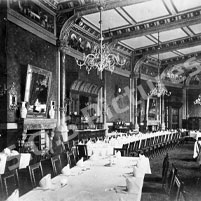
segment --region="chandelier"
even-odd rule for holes
[[[85,66],[88,73],[93,69],[97,69],[99,71],[108,70],[112,72],[113,72],[116,65],[123,65],[126,63],[126,59],[120,60],[119,55],[112,54],[107,44],[103,44],[103,39],[104,41],[102,30],[102,16],[103,6],[101,6],[99,7],[100,13],[100,22],[99,20],[100,26],[100,45],[94,47],[94,48],[91,53],[83,56],[83,61],[76,60],[77,65],[81,68],[83,66]]]
[[[194,101],[194,104],[198,104],[201,105],[201,95],[197,96],[199,97]]]
[[[171,94],[171,92],[168,92],[168,91],[165,87],[163,83],[161,82],[160,75],[160,63],[159,52],[160,46],[159,35],[159,31],[158,34],[158,59],[157,57],[158,63],[158,76],[156,85],[148,94],[148,96],[155,96],[160,97],[165,95],[170,96]]]

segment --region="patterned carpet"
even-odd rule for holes
[[[185,145],[178,146],[173,149],[168,151],[169,156],[170,166],[171,167],[172,162],[178,170],[178,174],[180,178],[184,183],[184,189],[188,192],[189,200],[185,200],[188,201],[200,201],[201,199],[201,169],[195,159],[193,159],[193,150],[194,142],[192,141],[188,141],[190,142],[183,144]],[[153,186],[156,184],[150,184],[155,191],[154,195],[153,193],[146,193],[146,190],[143,189],[142,197],[141,201],[161,201],[170,200],[162,193],[160,193],[161,189],[161,184],[157,184],[157,186]],[[166,154],[166,152],[164,152],[164,153],[152,159],[150,159],[151,171],[152,169],[152,174],[158,176],[160,179],[162,172],[162,166],[163,160]],[[145,178],[146,180],[146,175]]]

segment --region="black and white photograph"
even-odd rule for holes
[[[201,0],[0,0],[0,201],[201,201]]]

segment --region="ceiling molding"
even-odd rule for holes
[[[137,37],[151,34],[155,33],[159,31],[165,31],[191,25],[200,23],[201,17],[201,8],[197,10],[188,12],[176,15],[177,16],[171,16],[160,19],[159,19],[145,23],[135,25],[122,28],[115,30],[108,30],[103,32],[105,40],[109,42],[112,41],[112,42],[117,41],[123,39],[129,39],[135,37],[133,36]]]
[[[73,10],[71,9],[74,9],[77,14],[78,12],[80,16],[81,16],[98,12],[98,1],[92,1],[96,3],[90,3],[83,5],[78,6],[73,8],[61,9],[63,10],[58,11],[58,13],[65,13]],[[136,4],[149,1],[151,0],[123,0],[125,1],[119,0],[107,0],[107,3],[105,3],[104,10],[108,10],[117,8],[118,7],[122,7]],[[64,2],[67,3],[69,2]]]
[[[179,64],[183,62],[184,62],[190,58],[194,57],[198,58],[199,57],[200,59],[201,55],[201,50],[200,52],[190,53],[183,56],[180,56],[167,59],[162,60],[162,63],[160,64],[164,65],[168,64],[169,66],[173,64],[175,64],[173,65]]]
[[[174,49],[179,49],[191,47],[196,46],[200,44],[201,44],[201,34],[199,35],[198,35],[191,37],[184,38],[168,42],[161,43],[160,48],[159,50],[158,48],[158,44],[144,48],[139,49],[134,51],[135,55],[139,55],[143,54],[144,55],[148,55],[153,54],[166,52],[176,50]]]

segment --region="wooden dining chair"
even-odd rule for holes
[[[79,144],[77,145],[76,146],[77,160],[80,160],[82,157],[85,161],[86,160],[89,158],[87,149],[87,145],[83,145]]]
[[[172,187],[171,187],[169,196],[171,201],[179,201],[180,195],[182,191],[183,187],[183,183],[178,176],[179,175],[175,175],[172,185]]]
[[[54,176],[56,176],[61,173],[62,167],[60,155],[56,155],[56,156],[51,157],[51,161],[53,169]]]
[[[37,187],[39,183],[43,176],[43,171],[42,167],[41,162],[39,162],[28,166],[29,172],[31,183],[33,188]]]
[[[162,174],[160,176],[155,174],[145,175],[143,187],[143,192],[147,192],[160,193],[166,194],[165,187],[165,186],[167,183],[168,174],[169,168],[169,158],[168,153],[167,153],[163,160],[162,170]]]
[[[75,156],[73,152],[67,152],[68,163],[70,167],[71,168],[75,166],[76,164],[76,160]]]
[[[18,170],[16,169],[14,170],[8,171],[1,175],[0,176],[1,194],[0,192],[1,196],[0,197],[4,199],[4,200],[12,194],[15,190],[20,188],[18,173]]]

